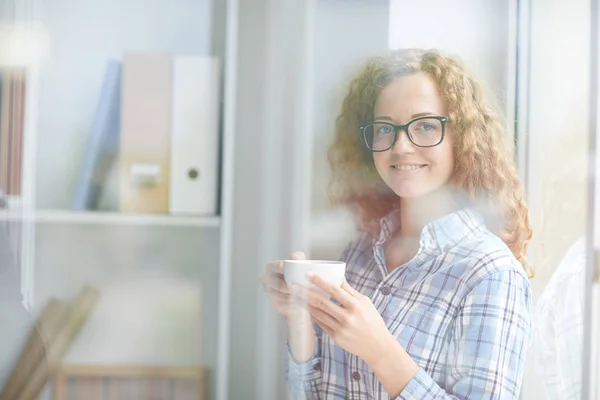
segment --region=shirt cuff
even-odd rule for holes
[[[395,400],[418,400],[427,399],[442,398],[445,393],[429,375],[421,368],[419,369],[413,378],[409,382],[400,394]]]
[[[315,349],[310,359],[303,363],[297,363],[294,359],[288,346],[288,374],[291,379],[309,380],[321,373],[321,361],[319,355],[319,350],[317,345],[315,345]]]

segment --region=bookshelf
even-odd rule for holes
[[[105,211],[83,211],[61,210],[39,210],[24,212],[16,212],[13,210],[2,210],[0,213],[0,221],[27,221],[37,223],[91,224],[102,224],[162,226],[190,226],[212,228],[218,228],[220,225],[220,216],[186,216],[162,214],[134,213],[125,213]]]
[[[10,207],[0,210],[0,221],[17,227],[20,238],[19,262],[23,305],[32,313],[37,312],[52,295],[68,295],[85,282],[96,284],[101,288],[124,276],[126,270],[139,275],[162,268],[166,274],[201,281],[202,315],[196,316],[202,326],[202,353],[196,360],[210,370],[209,399],[226,400],[228,394],[232,229],[236,78],[237,68],[238,0],[178,0],[168,3],[134,0],[129,2],[88,0],[61,0],[53,4],[36,0],[17,1],[15,19],[36,22],[35,26],[49,36],[47,53],[41,59],[8,63],[0,57],[0,66],[27,67],[27,83],[22,164],[22,195],[10,201]],[[91,105],[97,100],[98,87],[93,87],[90,76],[97,81],[107,60],[131,51],[189,54],[205,53],[219,58],[221,63],[220,136],[218,202],[219,215],[202,215],[139,213],[99,210],[75,211],[70,207],[93,113]],[[92,102],[81,88],[89,86],[94,93]],[[110,265],[103,269],[103,254]],[[80,354],[79,362],[92,362]],[[74,84],[64,87],[65,80],[72,80]]]

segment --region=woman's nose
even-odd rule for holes
[[[415,145],[409,140],[408,133],[404,130],[400,130],[398,133],[398,137],[395,144],[392,148],[392,153],[410,153],[415,151]]]

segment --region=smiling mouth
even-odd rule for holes
[[[412,171],[420,169],[426,166],[426,164],[415,164],[411,165],[392,165],[391,168],[402,171]]]

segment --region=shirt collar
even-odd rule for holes
[[[423,229],[420,236],[420,245],[429,248],[435,248],[440,251],[444,251],[472,237],[476,236],[487,229],[485,223],[483,216],[473,207],[465,207],[453,212],[445,215],[427,224]],[[380,220],[380,230],[379,237],[374,244],[381,247],[396,232],[400,225],[399,210],[395,209]]]

